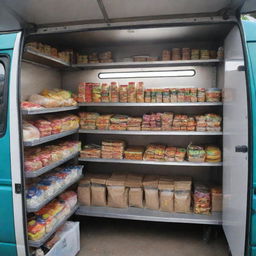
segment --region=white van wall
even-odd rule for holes
[[[37,65],[31,64],[30,63],[22,62],[21,67],[21,89],[20,87],[21,95],[21,101],[26,100],[31,95],[39,92],[46,88],[61,88],[61,75],[59,71],[54,69]]]

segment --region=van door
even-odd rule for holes
[[[25,242],[24,229],[25,225],[23,215],[23,196],[21,193],[22,187],[21,173],[20,144],[19,132],[18,97],[18,85],[19,63],[19,56],[21,37],[21,32],[11,33],[0,33],[0,164],[0,200],[1,204],[0,209],[0,225],[1,229],[0,234],[0,255],[8,255],[12,256],[25,255]]]
[[[247,69],[249,86],[248,87],[249,98],[250,110],[251,114],[250,127],[250,147],[251,151],[250,158],[251,159],[250,164],[249,184],[248,207],[247,235],[247,255],[256,256],[256,154],[255,150],[256,148],[256,113],[255,109],[256,105],[256,18],[254,21],[243,20],[242,23],[245,40],[245,46],[247,57]]]

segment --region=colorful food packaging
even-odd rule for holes
[[[174,210],[174,183],[173,179],[166,177],[160,177],[158,186],[159,194],[160,211],[169,212],[173,212]]]
[[[208,215],[210,214],[211,206],[211,197],[209,188],[204,185],[200,184],[195,184],[194,187],[194,193],[193,197],[194,201],[194,213],[199,214],[204,214]]]
[[[128,101],[129,103],[133,103],[136,102],[136,87],[135,82],[129,82],[128,85]]]
[[[200,102],[205,102],[206,99],[205,88],[198,88],[197,95],[197,101]]]
[[[206,162],[220,162],[221,160],[221,151],[218,147],[214,146],[207,146],[205,150],[206,154]]]
[[[205,50],[203,49],[201,50],[200,51],[200,59],[204,59],[205,60],[210,59],[210,54],[209,50]]]
[[[120,85],[119,88],[120,98],[120,102],[125,103],[129,102],[128,101],[128,85]]]
[[[153,90],[149,89],[145,89],[145,98],[144,99],[146,103],[150,103],[151,101],[151,91]]]
[[[213,187],[211,190],[212,206],[212,212],[221,212],[222,210],[222,202],[223,198],[222,191],[221,187]]]
[[[197,102],[197,88],[190,88],[190,101],[193,102]]]
[[[163,112],[161,116],[162,130],[164,131],[168,131],[172,129],[173,117],[174,116],[173,113],[169,112],[164,112],[164,114]]]
[[[104,140],[106,141],[102,141],[102,143],[101,150],[102,148],[101,154],[102,158],[109,159],[123,159],[124,150],[125,144],[125,142],[120,140]]]
[[[128,116],[126,115],[115,115],[110,118],[110,123],[111,123],[109,127],[110,130],[126,130],[127,126]]]
[[[162,99],[163,103],[169,103],[170,101],[170,89],[168,88],[164,88],[162,91]]]
[[[207,125],[206,130],[209,131],[221,131],[221,123],[222,119],[221,116],[220,116],[216,114],[210,113],[205,115],[206,119],[206,123]]]
[[[158,103],[162,103],[163,102],[162,89],[157,89],[155,90],[156,92],[156,102]]]
[[[177,102],[185,102],[185,88],[180,88],[178,89],[177,90]]]
[[[110,102],[110,97],[111,99],[110,94],[110,85],[107,83],[102,83],[101,96],[102,103],[103,102]]]
[[[157,93],[157,89],[151,89],[151,103],[156,103],[157,101],[157,97],[156,99]]]
[[[112,174],[110,178],[108,178],[106,182],[107,188],[108,194],[107,192],[108,198],[108,205],[109,207],[122,208],[127,208],[128,206],[128,189],[125,184],[126,176],[126,174]]]
[[[128,203],[129,201],[129,207],[132,207],[143,208],[143,183],[142,185],[143,176],[138,174],[128,174],[127,176],[125,185],[129,188],[129,198]]]
[[[35,120],[33,123],[34,126],[37,127],[40,133],[40,137],[50,136],[52,133],[52,131],[51,122],[48,121],[44,119],[37,119],[39,120]]]
[[[134,147],[129,147],[125,149],[124,153],[125,159],[134,160],[143,160],[144,147],[136,146],[132,146]]]
[[[141,130],[142,118],[140,117],[128,117],[127,124],[127,130]]]
[[[187,102],[191,102],[191,90],[192,89],[188,88],[183,89],[185,90],[185,94],[184,101]]]
[[[171,88],[170,91],[170,102],[174,103],[177,102],[178,102],[178,93],[177,89],[173,88]]]
[[[144,102],[144,84],[143,82],[140,82],[136,83],[136,100],[139,104],[140,103]]]
[[[117,82],[111,82],[110,88],[111,102],[115,102],[113,103],[119,102],[119,88]]]
[[[190,60],[191,58],[191,52],[190,48],[182,48],[182,60]]]
[[[101,102],[101,95],[102,91],[101,84],[99,83],[96,83],[92,84],[92,96],[93,102],[97,103]]]
[[[222,92],[221,89],[215,88],[210,88],[206,90],[206,101],[209,102],[220,102],[221,100],[221,96]]]
[[[79,120],[81,129],[92,130],[96,129],[96,121],[100,115],[98,114],[100,113],[92,112],[81,112],[79,113],[80,121]]]
[[[194,60],[199,60],[200,58],[200,50],[198,49],[192,49],[191,52],[191,59]]]
[[[162,53],[162,61],[170,61],[171,59],[171,51],[169,50],[163,50]]]
[[[110,120],[113,115],[109,114],[103,114],[105,115],[101,115],[97,118],[96,122],[96,126],[98,130],[107,130],[109,129],[110,121]]]
[[[159,177],[154,175],[149,175],[144,177],[143,184],[145,196],[145,207],[149,209],[156,210],[160,209],[159,208],[159,204],[158,187]]]
[[[187,149],[188,159],[188,161],[193,162],[203,162],[205,161],[206,153],[206,152],[203,147],[190,144]]]
[[[181,49],[179,48],[173,48],[172,51],[172,60],[181,60],[182,56],[181,58]]]
[[[167,146],[165,150],[165,161],[173,162],[175,161],[175,157],[177,149],[176,147],[168,146]]]
[[[100,158],[101,156],[101,146],[94,144],[89,144],[84,146],[83,150],[80,151],[80,154],[81,158]]]
[[[187,152],[185,148],[177,148],[175,154],[175,161],[179,162],[183,162],[185,158],[186,154],[186,152]]]
[[[148,161],[164,161],[165,155],[165,148],[167,148],[163,145],[157,144],[149,144],[146,148],[143,158],[143,160]]]

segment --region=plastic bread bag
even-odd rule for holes
[[[109,207],[122,208],[127,208],[128,206],[128,189],[125,184],[126,178],[126,174],[112,174],[110,178],[108,178],[106,182],[107,188],[108,205]]]
[[[145,198],[145,207],[149,209],[156,210],[160,209],[159,208],[159,204],[158,187],[158,176],[153,175],[149,175],[144,177],[143,183]]]
[[[205,150],[206,152],[206,162],[220,162],[221,160],[221,152],[220,148],[219,148],[215,146],[207,146]]]
[[[168,177],[160,177],[159,180],[159,184],[158,186],[159,192],[160,210],[162,211],[169,212],[173,212],[174,210],[174,180]]]
[[[209,188],[204,185],[200,184],[195,184],[194,187],[194,196],[193,194],[194,202],[194,213],[199,214],[205,214],[209,215],[210,214],[211,204],[211,199],[210,192]]]
[[[175,161],[179,162],[183,162],[185,158],[186,154],[186,152],[187,152],[185,148],[177,148],[175,154]]]
[[[23,121],[23,140],[26,141],[31,141],[36,140],[40,138],[40,133],[37,127],[36,127],[30,123],[25,121]]]
[[[71,191],[67,191],[63,193],[59,196],[59,199],[64,200],[66,204],[70,207],[70,209],[74,208],[74,207],[77,203],[77,194],[73,191],[69,190]]]
[[[55,99],[45,97],[41,95],[37,94],[34,94],[29,97],[29,101],[43,106],[43,107],[48,108],[61,107],[63,105],[63,101],[59,101]]]
[[[45,198],[44,193],[44,191],[39,188],[35,186],[32,186],[26,190],[26,198],[27,206],[30,207],[35,207],[39,205],[44,199]]]
[[[197,146],[195,145],[189,144],[187,150],[188,157],[188,161],[193,162],[203,162],[205,161],[206,153],[204,149],[205,148],[201,146]]]

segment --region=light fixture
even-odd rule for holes
[[[152,78],[171,77],[191,77],[195,75],[195,70],[191,69],[187,70],[177,70],[157,71],[148,71],[128,72],[109,72],[99,73],[98,76],[101,79],[105,79],[124,78]]]

